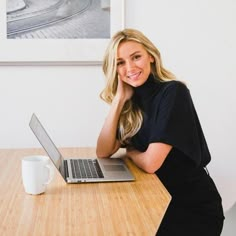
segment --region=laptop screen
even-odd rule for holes
[[[29,125],[35,135],[47,153],[53,162],[57,169],[61,169],[60,167],[64,166],[63,165],[63,159],[59,151],[48,135],[46,131],[38,119],[35,114],[33,114]]]

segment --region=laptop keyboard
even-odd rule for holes
[[[99,165],[98,161],[95,159],[70,159],[71,166],[72,170],[72,174],[73,178],[104,178],[104,176]]]

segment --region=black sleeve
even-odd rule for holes
[[[188,89],[183,83],[179,82],[171,83],[165,89],[161,101],[159,105],[152,124],[153,125],[150,137],[149,143],[157,142],[161,142],[169,144],[178,149],[188,156],[194,161],[197,166],[201,165],[205,166],[210,160],[210,155],[199,120],[192,101],[190,93]]]

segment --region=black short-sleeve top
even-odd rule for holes
[[[143,119],[143,123],[137,134],[131,138],[131,145],[139,151],[144,152],[150,143],[161,142],[174,146],[169,154],[172,158],[167,158],[166,162],[171,161],[167,159],[174,159],[171,163],[175,162],[186,165],[185,161],[189,162],[187,167],[195,168],[204,167],[209,163],[211,158],[205,138],[192,100],[189,90],[185,84],[179,81],[175,81],[161,82],[152,75],[150,75],[146,82],[142,85],[134,89],[133,102],[142,109]],[[177,156],[178,160],[174,157]],[[181,168],[185,168],[182,165]]]

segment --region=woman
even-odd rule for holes
[[[97,156],[101,158],[109,157],[121,147],[125,147],[127,151],[127,156],[140,168],[148,173],[155,173],[165,186],[172,196],[172,200],[169,206],[159,229],[157,235],[215,236],[220,235],[223,225],[224,218],[220,196],[214,183],[205,168],[211,158],[189,91],[185,84],[175,79],[174,75],[163,67],[160,54],[152,42],[139,31],[132,29],[126,29],[115,34],[111,40],[104,57],[103,70],[107,80],[105,88],[101,94],[102,99],[111,105],[110,110],[97,140]]]

